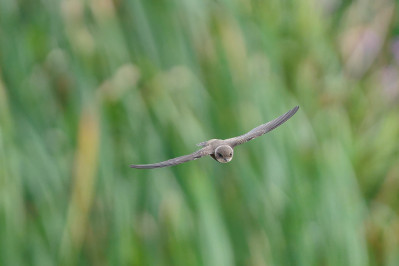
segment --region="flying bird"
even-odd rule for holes
[[[176,165],[200,158],[209,155],[218,162],[223,163],[227,163],[232,160],[234,151],[233,150],[235,146],[242,144],[262,135],[271,131],[281,125],[285,122],[295,114],[299,108],[299,106],[295,107],[283,115],[267,123],[263,124],[240,136],[227,139],[223,140],[219,139],[212,139],[198,144],[196,145],[202,147],[201,149],[191,154],[182,156],[161,162],[152,164],[130,165],[131,168],[150,169],[154,168],[158,168]]]

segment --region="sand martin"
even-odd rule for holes
[[[219,139],[212,139],[198,144],[196,145],[202,147],[201,149],[191,154],[182,156],[165,161],[157,163],[152,164],[134,165],[130,165],[131,168],[136,168],[147,169],[164,167],[171,166],[183,163],[203,157],[209,155],[218,162],[222,163],[226,163],[232,160],[234,151],[233,150],[235,146],[242,144],[262,135],[271,131],[279,126],[285,122],[295,114],[299,108],[297,105],[296,107],[286,113],[275,119],[267,123],[263,124],[240,136],[223,140]]]

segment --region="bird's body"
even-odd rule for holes
[[[198,144],[196,145],[202,147],[201,149],[191,154],[182,156],[158,163],[153,164],[135,165],[130,165],[130,167],[135,168],[146,169],[157,168],[175,165],[200,158],[209,155],[218,162],[222,163],[226,163],[232,161],[235,146],[239,145],[251,140],[264,134],[271,131],[285,122],[295,114],[299,108],[297,105],[296,107],[289,111],[283,115],[267,123],[261,125],[253,129],[247,133],[240,136],[223,140],[219,139],[212,139]]]

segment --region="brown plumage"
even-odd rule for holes
[[[157,168],[176,165],[189,161],[194,160],[209,155],[214,159],[221,163],[225,163],[230,162],[233,157],[233,150],[235,146],[242,144],[271,131],[279,126],[285,122],[295,114],[299,108],[297,105],[296,107],[289,111],[283,115],[267,123],[263,124],[240,136],[223,140],[219,139],[213,139],[197,144],[199,146],[203,147],[203,148],[191,154],[182,156],[165,161],[157,163],[152,164],[134,165],[130,165],[131,168],[149,169],[153,168]]]

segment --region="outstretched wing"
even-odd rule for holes
[[[212,151],[209,146],[199,150],[191,154],[182,156],[165,161],[157,163],[152,164],[134,165],[130,165],[131,168],[147,169],[158,168],[164,167],[171,166],[187,162],[193,160],[195,160],[204,156],[208,155],[212,153]]]
[[[299,108],[299,106],[296,106],[296,107],[286,113],[275,119],[267,123],[263,124],[240,136],[224,140],[231,146],[234,147],[241,144],[249,141],[266,133],[271,131],[279,126],[285,122],[295,114]]]

